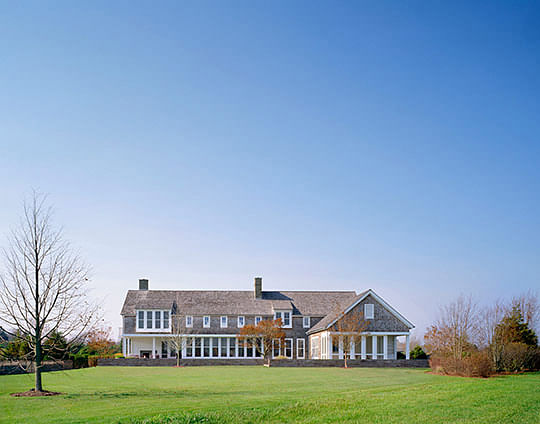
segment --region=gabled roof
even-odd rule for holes
[[[319,317],[325,316],[335,308],[336,303],[350,303],[356,296],[355,291],[262,291],[262,299],[255,299],[253,291],[214,291],[192,290],[129,290],[126,297],[121,313],[123,315],[134,315],[137,309],[170,309],[175,301],[181,314],[196,315],[210,314],[223,315],[273,315],[275,309],[293,309],[293,315],[301,315]]]
[[[362,301],[370,295],[386,309],[400,321],[408,327],[412,329],[414,325],[373,291],[374,290],[370,289],[359,294],[351,301],[342,305],[327,315],[306,333],[311,334],[326,330],[334,324],[342,313],[347,313]]]

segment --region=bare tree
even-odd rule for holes
[[[332,327],[332,331],[338,333],[339,337],[333,337],[333,343],[342,343],[342,349],[344,360],[344,367],[348,368],[347,360],[351,351],[351,346],[355,338],[361,337],[362,333],[365,332],[369,324],[369,321],[365,320],[363,312],[358,307],[347,312],[339,306],[336,306],[337,320]]]
[[[51,223],[51,209],[45,205],[45,197],[34,192],[31,202],[24,202],[24,213],[19,226],[11,232],[7,248],[3,249],[5,268],[0,276],[0,326],[14,338],[24,337],[30,344],[35,372],[35,391],[43,392],[42,379],[43,344],[54,333],[61,333],[67,340],[75,340],[84,334],[97,319],[97,307],[89,302],[85,290],[85,285],[88,280],[88,269],[63,238],[61,230],[54,229]]]
[[[439,317],[435,324],[429,328],[424,339],[427,352],[432,353],[439,353],[451,356],[455,359],[460,359],[465,351],[466,351],[479,340],[479,334],[478,317],[476,304],[470,296],[468,297],[461,295],[454,301],[442,307],[441,308]]]
[[[185,325],[185,316],[179,314],[176,302],[174,301],[171,313],[171,336],[169,340],[171,347],[175,350],[176,354],[176,366],[179,367],[180,365],[180,360],[181,352],[187,347],[188,341],[188,337],[187,335],[193,332],[192,328],[187,328]]]

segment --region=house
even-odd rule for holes
[[[149,290],[148,279],[139,279],[139,289],[128,291],[121,313],[123,320],[122,334],[124,355],[128,357],[168,358],[177,356],[171,340],[181,337],[183,341],[180,351],[181,358],[205,359],[210,358],[259,358],[259,351],[238,342],[236,337],[242,327],[249,324],[256,324],[262,320],[281,318],[286,336],[284,346],[275,345],[273,355],[297,359],[343,359],[342,341],[333,324],[340,314],[361,311],[369,324],[363,334],[352,342],[350,352],[351,359],[397,359],[397,337],[406,336],[406,359],[409,359],[409,332],[414,326],[398,312],[371,289],[358,294],[353,291],[262,291],[262,278],[255,278],[254,291],[158,290]],[[172,319],[181,324],[172,326]]]

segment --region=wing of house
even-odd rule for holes
[[[128,290],[122,309],[123,325],[122,332],[124,355],[134,357],[173,357],[179,354],[184,358],[258,358],[257,349],[247,348],[237,341],[236,336],[243,326],[256,323],[261,320],[281,318],[286,335],[285,345],[274,348],[274,356],[302,359],[309,358],[320,359],[343,358],[343,353],[339,334],[335,330],[335,322],[339,316],[359,310],[368,311],[372,317],[365,332],[358,337],[350,354],[352,358],[373,359],[392,359],[396,357],[397,336],[406,336],[409,340],[409,330],[414,326],[370,289],[358,295],[355,291],[262,291],[262,278],[255,278],[254,291],[158,290],[149,290],[147,279],[139,280],[139,290]],[[186,341],[178,354],[172,347],[171,337],[177,337],[178,330],[173,336],[171,321],[173,316],[180,322],[182,336]]]

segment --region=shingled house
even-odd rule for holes
[[[125,357],[169,358],[177,356],[170,339],[173,335],[171,329],[173,316],[182,326],[174,335],[181,333],[185,338],[180,354],[182,358],[227,358],[231,359],[260,357],[256,349],[246,347],[237,342],[236,336],[244,325],[257,323],[261,320],[281,318],[286,335],[284,347],[276,344],[273,355],[297,359],[343,359],[342,341],[333,326],[340,313],[360,310],[369,322],[366,331],[352,343],[350,353],[351,359],[396,359],[397,349],[397,337],[406,336],[406,358],[409,359],[409,332],[413,325],[371,289],[359,294],[353,291],[262,291],[262,278],[255,278],[254,291],[149,290],[147,279],[139,279],[139,290],[129,290],[122,309],[123,325],[122,337]]]

